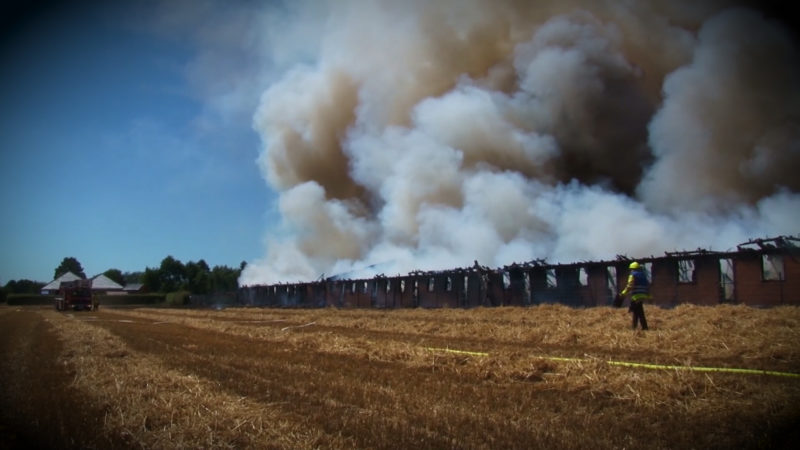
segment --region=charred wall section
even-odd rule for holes
[[[615,294],[624,288],[629,272],[630,258],[620,256],[615,260],[552,265],[540,260],[493,269],[475,263],[473,267],[433,272],[413,272],[407,275],[391,277],[381,275],[370,279],[330,279],[307,283],[248,286],[239,289],[235,299],[238,304],[252,306],[310,308],[329,307],[352,308],[460,308],[506,306],[524,306],[555,303],[578,307],[603,306],[611,305]],[[651,281],[652,304],[669,307],[684,303],[704,305],[731,303],[755,306],[800,305],[800,248],[796,244],[800,239],[789,237],[753,240],[740,245],[736,252],[715,252],[703,250],[669,253],[664,256],[637,259],[646,269]]]

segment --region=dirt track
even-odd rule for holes
[[[42,447],[192,447],[525,448],[672,448],[781,447],[790,440],[800,417],[800,378],[637,370],[608,367],[600,361],[612,356],[623,360],[675,363],[667,350],[660,351],[652,344],[672,340],[671,331],[631,334],[630,330],[606,336],[620,341],[613,352],[580,332],[556,338],[534,338],[516,330],[523,344],[504,335],[515,328],[538,312],[531,309],[489,319],[497,324],[481,335],[470,331],[486,326],[485,312],[448,311],[388,314],[356,311],[240,311],[102,310],[98,313],[60,314],[40,309],[0,309],[2,373],[2,443],[10,449],[20,444]],[[688,353],[698,364],[732,367],[754,364],[769,370],[800,369],[796,347],[781,353],[771,349],[732,352],[734,356]],[[530,352],[563,356],[593,355],[597,359],[579,364],[529,358]],[[446,347],[487,353],[491,356],[447,352]],[[587,323],[604,316],[595,310]],[[82,336],[80,346],[73,336]]]
[[[0,342],[0,373],[2,377],[2,388],[0,392],[0,448],[10,448],[107,447],[113,443],[101,433],[103,412],[84,400],[81,395],[69,386],[74,372],[59,362],[58,358],[62,350],[58,337],[36,311],[21,311],[13,314],[0,314],[0,328],[2,335]]]

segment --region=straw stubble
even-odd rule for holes
[[[62,359],[76,374],[71,386],[105,411],[103,433],[125,437],[133,446],[165,448],[273,447],[277,448],[412,447],[506,448],[535,447],[580,448],[647,448],[759,446],[780,445],[800,416],[800,380],[788,377],[613,366],[607,361],[625,361],[676,366],[734,367],[800,373],[800,308],[786,307],[762,310],[740,306],[649,308],[650,332],[630,331],[628,316],[621,310],[607,308],[575,309],[553,305],[536,307],[423,310],[256,309],[194,310],[147,309],[107,310],[89,316],[41,312],[66,344]]]

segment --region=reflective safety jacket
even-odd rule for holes
[[[640,301],[650,297],[649,290],[649,282],[645,273],[643,270],[633,270],[628,278],[627,285],[621,294],[625,295],[630,291],[632,301]]]

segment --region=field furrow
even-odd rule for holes
[[[649,309],[654,329],[646,333],[630,331],[623,311],[606,308],[580,310],[558,307],[458,310],[312,310],[228,309],[224,310],[104,309],[96,313],[64,314],[41,310],[23,311],[21,316],[38,325],[58,342],[50,358],[72,378],[63,391],[84,400],[89,411],[98,411],[103,441],[144,448],[418,448],[682,448],[779,447],[797,437],[795,426],[800,418],[800,378],[790,375],[800,372],[798,347],[800,308],[757,310],[745,307]],[[612,365],[607,361],[768,370],[789,374],[785,376]],[[17,312],[3,310],[0,319],[12,324]],[[9,349],[6,357],[25,359]]]

